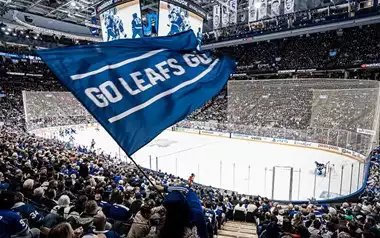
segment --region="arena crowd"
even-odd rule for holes
[[[360,67],[362,64],[379,63],[379,54],[380,24],[372,25],[345,29],[338,31],[331,31],[289,38],[272,40],[217,49],[218,53],[235,56],[238,62],[238,71],[243,72],[249,71],[258,72],[276,72],[280,70],[305,69],[343,69],[353,67]]]
[[[60,141],[43,139],[27,133],[26,129],[22,91],[65,91],[51,76],[44,64],[21,61],[16,63],[3,58],[0,74],[0,91],[6,95],[0,99],[0,117],[2,125],[0,129],[0,237],[25,237],[78,238],[151,237],[180,238],[213,237],[224,223],[233,220],[256,222],[259,237],[329,237],[333,238],[358,237],[368,238],[380,237],[380,203],[379,199],[380,149],[373,150],[368,159],[368,181],[364,192],[356,201],[333,204],[318,204],[312,199],[306,204],[273,202],[264,197],[241,194],[194,183],[194,176],[182,178],[160,171],[153,171],[122,162],[112,156],[102,153],[96,153],[89,148],[78,147],[70,148]],[[232,93],[225,90],[211,102],[191,116],[190,120],[224,122],[230,120],[241,121],[261,127],[304,129],[311,125],[350,130],[357,126],[368,127],[376,106],[375,94],[370,90],[377,87],[373,82],[364,82],[359,86],[348,80],[344,86],[335,81],[328,83],[320,90],[331,89],[360,88],[354,95],[344,92],[340,95],[322,94],[331,97],[326,107],[320,107],[314,115],[311,109],[303,110],[313,97],[309,89],[315,88],[318,82],[299,86],[298,94],[291,90],[295,85],[284,82],[258,84],[249,88],[258,92],[259,98],[252,96],[248,101],[268,100],[262,104],[241,106],[239,95],[247,91],[247,82],[237,83]],[[67,98],[60,92],[42,94],[30,94],[31,102],[45,102],[45,107],[36,104],[28,116],[39,126],[60,125],[90,121],[81,108],[76,108],[75,103],[69,101],[67,111],[49,107],[49,101],[55,104]],[[279,91],[288,92],[283,97],[292,101],[283,101],[283,105],[274,105],[270,97],[280,97]],[[44,78],[6,74],[13,71],[44,74]],[[344,108],[338,109],[334,103],[338,97],[347,99]],[[363,107],[359,111],[358,120],[350,121],[353,108]],[[324,110],[331,112],[331,117],[321,118],[320,113],[326,114]],[[229,112],[241,118],[229,118]],[[360,89],[368,90],[364,94]],[[358,97],[362,100],[350,100]]]

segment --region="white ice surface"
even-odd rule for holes
[[[196,182],[203,184],[253,195],[257,194],[271,198],[272,188],[273,166],[288,166],[294,169],[292,196],[293,200],[313,198],[314,181],[316,177],[316,198],[325,198],[328,190],[329,176],[315,176],[315,162],[335,164],[335,171],[331,172],[330,197],[337,197],[340,193],[341,169],[344,165],[342,187],[342,195],[350,194],[350,186],[353,193],[361,184],[364,170],[362,165],[358,177],[359,162],[341,155],[319,150],[282,145],[215,137],[202,135],[196,135],[178,132],[164,131],[157,138],[133,155],[137,163],[147,168],[150,167],[150,156],[152,169],[156,169],[156,157],[158,157],[158,169],[187,179],[192,172],[196,175]],[[96,147],[119,157],[119,147],[104,129],[97,130],[93,129],[87,129],[75,135],[75,143],[89,146],[92,139],[96,140]],[[290,180],[290,169],[276,167],[274,187],[274,198],[287,200],[289,196]],[[353,163],[352,182],[351,184],[351,167]],[[120,157],[125,157],[123,152]]]

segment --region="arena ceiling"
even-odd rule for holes
[[[16,9],[20,11],[47,17],[63,21],[79,24],[83,24],[90,23],[91,18],[95,15],[95,7],[105,0],[0,0],[0,17],[2,11],[6,11],[8,9]],[[223,5],[228,0],[192,0],[196,3],[204,8],[209,14],[211,18],[212,15],[212,9],[213,5],[218,4]],[[157,10],[157,0],[142,0],[142,10],[152,9],[153,10]],[[239,11],[240,10],[244,9],[249,2],[246,0],[238,0]]]
[[[89,23],[92,17],[95,16],[95,7],[105,0],[0,0],[0,13],[2,9],[16,9],[20,11],[39,15],[48,17],[59,20],[78,24],[82,24]],[[158,9],[153,2],[156,0],[142,0],[144,5],[144,9]]]

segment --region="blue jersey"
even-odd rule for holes
[[[126,207],[123,205],[118,204],[114,204],[110,206],[108,212],[108,217],[115,220],[122,221],[126,221],[130,219],[131,218],[131,214],[130,209]]]
[[[22,217],[18,214],[14,212],[7,210],[0,210],[0,236],[1,238],[5,238],[20,237],[25,236],[29,229],[27,225],[22,219]]]
[[[214,210],[206,208],[204,213],[206,218],[211,224],[215,224],[215,222],[216,214]]]
[[[37,226],[41,224],[44,218],[32,205],[19,202],[14,205],[11,210],[21,215],[23,218],[28,220],[30,224],[34,225],[32,226]]]
[[[170,18],[170,23],[171,21],[172,25],[175,25],[179,27],[183,24],[183,20],[180,15],[179,13],[173,12],[172,11]]]
[[[106,18],[105,21],[106,23],[105,24],[107,29],[112,30],[114,30],[115,22],[114,24],[114,19],[113,15],[109,14]]]
[[[135,30],[142,30],[142,23],[140,18],[137,17],[133,19],[132,22],[132,29]]]

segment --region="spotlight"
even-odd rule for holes
[[[1,27],[1,30],[4,31],[7,29],[5,27]]]
[[[26,38],[29,38],[31,36],[27,35],[26,34]]]
[[[75,5],[77,4],[73,1],[69,4],[73,7],[77,6]]]
[[[17,34],[15,32],[11,35],[16,36],[17,36]]]
[[[24,34],[24,31],[20,31],[20,34]]]
[[[7,35],[11,34],[9,32],[5,32],[6,36]]]
[[[36,36],[32,37],[37,40],[39,38]]]
[[[7,28],[7,32],[8,30],[9,32],[13,30],[11,28]]]

